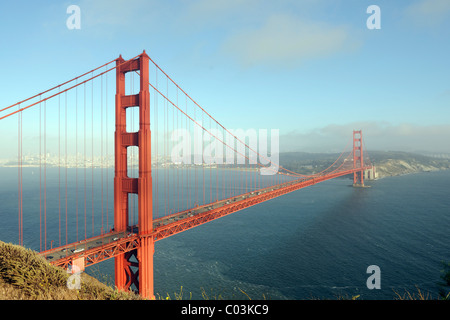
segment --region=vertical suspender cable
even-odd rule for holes
[[[170,128],[170,111],[169,104],[170,103],[166,102],[167,111],[166,114],[166,118],[167,122],[166,127],[166,134],[167,138],[166,143],[166,163],[168,162],[170,150],[170,140],[169,136]],[[168,214],[171,214],[172,193],[171,178],[171,172],[170,167],[169,165],[166,171],[167,175],[167,198],[168,210]],[[168,78],[166,81],[166,90],[167,96],[169,95]]]
[[[194,205],[200,203],[199,189],[198,184],[198,173],[197,164],[195,164],[194,167]],[[195,145],[198,141],[198,140],[195,136],[195,127],[194,129],[194,152],[197,151],[199,146],[195,147]],[[187,96],[186,99],[186,113],[188,113],[187,106]],[[194,108],[194,119],[196,119],[196,113]],[[194,162],[197,157],[194,153]],[[189,125],[190,127],[190,123],[189,121]],[[191,184],[187,184],[188,186]],[[188,119],[185,120],[188,121]]]
[[[20,181],[20,117],[21,113],[18,113],[18,155],[17,153],[18,159],[18,173],[17,171],[18,177],[18,226],[19,246],[21,243],[21,231],[20,224],[21,226],[20,219],[20,188],[21,190]],[[20,106],[19,104],[19,108],[20,110]]]
[[[91,107],[92,105],[91,114],[91,152],[92,156],[91,167],[91,193],[92,225],[92,237],[94,234],[94,82],[92,79],[91,86]],[[92,71],[92,75],[93,77],[93,73]]]
[[[217,153],[221,154],[218,149],[221,147],[223,148],[223,145],[219,145],[219,144],[215,142],[215,153],[216,173],[216,199],[218,202],[219,198],[219,187],[218,183],[219,177],[218,175],[219,171],[219,167],[220,161],[218,160]],[[217,134],[219,133],[219,130],[217,128]],[[217,127],[217,125],[216,124],[216,129]]]
[[[47,214],[46,216],[47,210],[47,195],[46,190],[47,186],[46,173],[47,162],[47,158],[46,153],[47,155],[46,144],[46,101],[44,101],[44,248],[46,251],[47,235],[47,226],[46,222]]]
[[[39,104],[39,192],[40,196],[39,205],[39,210],[40,214],[39,215],[40,235],[40,251],[42,251],[42,159],[42,150],[41,146],[42,140],[42,107],[40,102]],[[40,99],[41,101],[41,97],[40,95]]]
[[[210,162],[209,168],[210,180],[209,178],[210,192],[210,203],[214,202],[213,201],[212,187],[213,183],[212,178],[212,167]],[[211,131],[212,126],[211,125],[211,118],[210,121],[209,131]],[[211,159],[211,157],[213,155],[209,155]],[[211,144],[210,146],[210,151],[211,149]],[[211,163],[211,160],[210,161]]]
[[[106,232],[110,231],[109,230],[109,178],[108,180],[109,172],[109,163],[108,142],[108,90],[108,73],[106,73],[105,76],[106,89],[105,98],[105,129],[106,141],[105,145],[106,159]],[[105,70],[107,70],[107,66],[105,66]]]
[[[18,221],[19,241],[19,245],[23,245],[23,188],[23,184],[22,163],[22,146],[23,142],[22,135],[23,134],[22,129],[22,114],[20,111],[18,114]],[[20,102],[18,107],[20,110]]]
[[[60,99],[60,95],[58,95],[58,210],[59,238],[59,246],[61,246],[61,193],[61,110]]]
[[[203,204],[206,204],[206,197],[205,192],[206,187],[205,182],[205,174],[204,170],[205,166],[204,160],[203,153],[202,151],[204,150],[203,145],[203,131],[198,130],[201,132],[202,137],[201,142],[201,146],[199,146],[199,148],[201,151],[201,160],[203,176]],[[203,121],[203,112],[202,115],[202,125],[205,125]]]
[[[163,100],[163,158],[165,162],[166,156],[166,102],[167,101]],[[167,185],[166,172],[167,168],[164,162],[164,168],[163,172],[164,180],[163,188],[164,192],[164,216],[168,215],[167,214]]]
[[[67,110],[68,112],[67,103],[67,90],[65,93],[65,223],[66,238],[65,241],[67,246],[68,242],[68,224],[67,220],[68,216],[68,197],[67,182],[68,174],[67,143],[67,134],[68,130],[67,125]]]
[[[179,212],[180,212],[180,176],[179,178],[181,167],[176,166],[176,172],[177,170],[176,180],[176,211]],[[175,130],[179,130],[180,128],[178,121],[178,110],[174,110],[174,125],[173,130],[175,133]],[[176,92],[177,98],[177,107],[178,105],[178,88]],[[182,165],[182,160],[181,163]]]
[[[75,200],[76,212],[75,210],[76,216],[76,239],[78,243],[78,189],[78,87],[76,87],[75,90]],[[77,80],[76,83],[78,82]]]
[[[103,74],[101,77],[101,100],[100,104],[101,114],[101,135],[100,133],[101,139],[101,159],[100,157],[101,163],[101,213],[102,215],[101,234],[103,234],[104,228],[104,215],[103,188],[104,187],[103,180],[103,168],[104,164],[103,159],[104,156],[103,151],[103,143],[104,145],[103,136]]]
[[[86,152],[87,154],[86,145],[86,130],[87,132],[86,123],[86,83],[83,84],[84,97],[83,102],[84,106],[84,128],[83,132],[84,148],[83,152],[84,162],[83,166],[84,176],[84,226],[85,240],[87,237],[87,179]]]
[[[166,164],[168,164],[167,171],[166,169],[167,177],[167,196],[168,210],[168,214],[172,213],[171,208],[172,210],[172,196],[171,175],[171,169],[169,163],[170,141],[170,134],[169,136],[170,130],[170,124],[171,122],[169,102],[166,102],[167,109],[166,118],[167,122],[166,127],[166,134],[167,138],[166,143]],[[168,80],[166,82],[166,92],[167,96],[169,95]]]
[[[159,156],[159,145],[158,141],[159,131],[158,121],[159,123],[158,114],[158,97],[154,91],[153,89],[154,95],[154,103],[155,113],[154,111],[155,117],[154,115],[155,122],[154,120],[155,125],[156,135],[154,133],[153,137],[155,137],[156,145],[156,214],[156,218],[160,218],[159,199],[159,170],[158,165],[159,159],[158,154]],[[158,80],[157,69],[155,69],[155,84],[157,88],[158,86]]]
[[[186,207],[184,207],[183,199],[184,191],[184,187],[183,183],[184,179],[184,170],[187,163],[186,162],[188,161],[182,160],[182,165],[180,169],[180,210],[184,210],[188,208]],[[177,117],[180,115],[179,120],[179,127],[182,131],[183,129],[183,118],[179,113],[177,113]],[[188,144],[185,144],[184,149],[186,153]],[[183,158],[181,159],[185,159],[186,155],[187,154],[183,153]],[[178,122],[178,118],[177,118],[177,122]]]
[[[186,181],[185,185],[187,186],[186,193],[186,208],[191,208],[189,204],[190,204],[190,180],[189,182],[190,174],[190,169],[189,167],[186,171]],[[190,122],[188,122],[188,118],[186,118],[186,129],[190,134]],[[188,111],[187,96],[185,99],[185,102],[186,114]],[[192,146],[189,154],[191,154],[191,158],[190,161],[192,161],[192,159],[195,159],[195,154],[193,157],[191,153],[192,151]],[[194,172],[196,172],[196,166],[194,161]]]
[[[172,189],[171,187],[172,193],[172,206],[173,212],[178,212],[176,211],[177,205],[176,198],[178,190],[177,187],[176,180],[177,168],[174,165],[173,167],[172,171],[171,169],[172,185]],[[171,124],[171,129],[169,132],[169,136],[173,136],[171,134],[173,131],[175,127],[175,112],[173,108],[171,108],[172,109]],[[172,139],[169,139],[169,155],[173,147],[173,143],[171,144]],[[173,166],[174,164],[172,161]]]

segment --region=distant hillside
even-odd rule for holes
[[[418,172],[423,172],[450,169],[450,159],[445,159],[435,158],[423,155],[405,152],[387,151],[369,151],[368,154],[372,163],[376,166],[379,177],[392,176]],[[295,172],[306,174],[311,174],[319,172],[327,168],[338,158],[340,154],[334,153],[316,153],[294,152],[287,152],[285,153],[280,153],[280,165]]]
[[[67,280],[70,275],[61,268],[50,265],[45,259],[35,252],[17,245],[9,244],[0,241],[0,300],[30,300],[111,300],[131,300],[140,299],[140,296],[127,292],[119,292],[93,278],[85,273],[81,273],[81,286],[79,290],[67,288]]]
[[[426,172],[450,169],[450,159],[441,159],[418,154],[403,152],[389,152],[373,151],[369,153],[371,161],[375,164],[378,173],[380,177],[399,175],[420,172]]]
[[[340,154],[330,153],[317,153],[295,152],[287,152],[283,153],[280,153],[280,165],[283,167],[292,171],[304,174],[311,174],[319,172],[328,167],[338,158]]]

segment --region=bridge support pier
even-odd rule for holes
[[[116,61],[116,120],[115,143],[114,209],[114,230],[125,232],[130,229],[128,217],[128,202],[129,194],[138,194],[138,226],[140,241],[140,246],[135,250],[115,257],[115,284],[119,290],[129,290],[133,284],[144,298],[154,299],[153,284],[153,264],[154,242],[152,237],[146,236],[153,230],[151,159],[150,105],[149,88],[149,56],[144,51],[138,58],[127,62],[120,56]],[[127,174],[127,150],[128,146],[137,146],[139,150],[139,178],[130,178]],[[135,95],[125,95],[125,73],[139,70],[140,78],[140,92]],[[130,107],[139,107],[139,132],[126,132],[126,110]]]

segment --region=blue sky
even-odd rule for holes
[[[333,151],[341,149],[343,138],[351,136],[352,129],[363,129],[368,149],[450,152],[450,4],[448,0],[389,1],[383,0],[295,0],[289,1],[223,0],[166,1],[146,0],[113,0],[75,1],[20,1],[2,2],[0,10],[2,49],[0,53],[0,66],[2,71],[0,107],[7,106],[118,57],[131,58],[145,50],[175,81],[212,115],[228,128],[280,129],[282,150],[315,151]],[[79,5],[81,12],[81,30],[70,30],[66,27],[67,7],[72,4]],[[370,30],[366,27],[367,7],[374,4],[381,8],[381,30]]]

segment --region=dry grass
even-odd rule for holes
[[[71,275],[61,268],[50,265],[45,259],[32,250],[24,248],[20,246],[0,242],[0,299],[5,300],[30,299],[45,300],[130,300],[141,299],[139,296],[128,292],[120,292],[100,282],[94,278],[84,273],[81,274],[81,286],[79,290],[71,289],[67,288],[67,279]]]
[[[404,294],[401,294],[395,291],[394,292],[396,296],[395,300],[434,300],[434,299],[429,292],[424,293],[416,286],[417,291],[416,293],[405,290]]]

